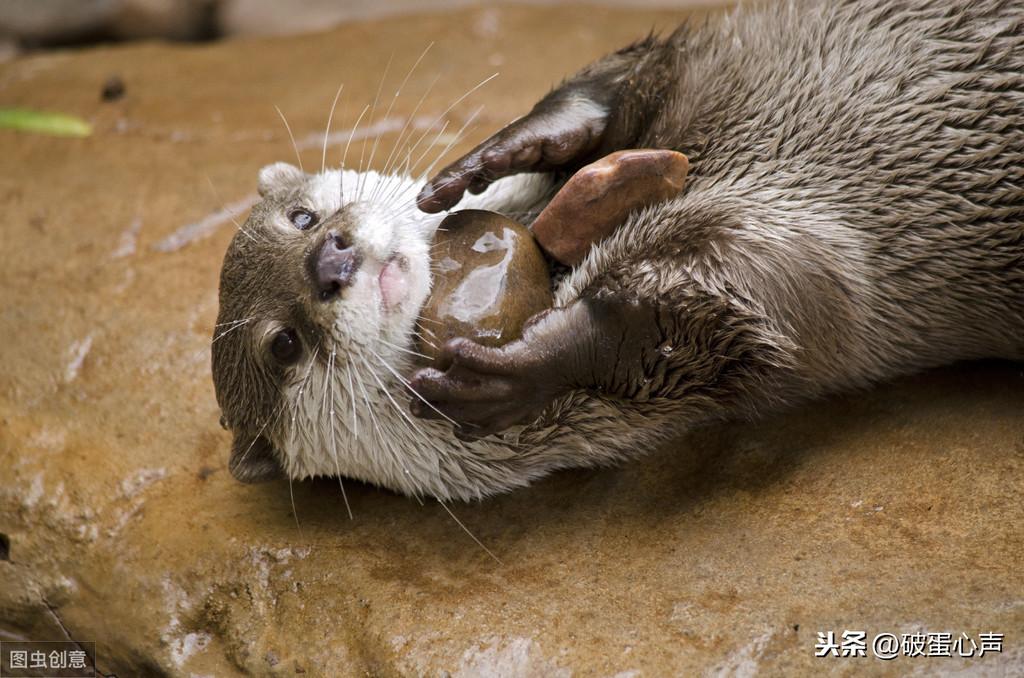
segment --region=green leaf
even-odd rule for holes
[[[35,111],[26,109],[8,108],[0,108],[0,128],[5,128],[56,136],[83,137],[89,136],[92,132],[92,126],[84,120],[75,116],[59,113]]]

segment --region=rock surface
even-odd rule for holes
[[[452,110],[447,135],[487,103],[467,141],[453,146],[448,159],[527,109],[553,83],[599,53],[673,21],[673,15],[600,10],[479,9],[355,25],[320,35],[183,48],[147,45],[33,56],[0,66],[0,96],[6,104],[74,113],[93,121],[95,135],[78,141],[0,131],[0,253],[0,325],[4,346],[0,380],[0,532],[9,537],[9,555],[0,562],[0,638],[95,640],[101,670],[123,676],[340,675],[791,675],[799,673],[1021,675],[1024,657],[1024,367],[1005,363],[956,366],[756,423],[698,431],[620,469],[563,473],[507,497],[451,509],[502,562],[495,562],[439,507],[346,482],[354,519],[349,521],[336,481],[242,486],[225,471],[230,436],[219,428],[208,367],[220,259],[234,228],[229,219],[252,201],[258,167],[293,154],[272,106],[287,114],[306,167],[318,167],[328,108],[340,81],[346,82],[326,158],[333,163],[393,51],[392,82],[397,83],[430,41],[437,41],[391,111],[363,125],[389,148],[434,76],[441,76],[410,125],[419,133],[455,99],[500,68],[502,75]],[[1006,632],[1004,652],[975,659],[814,659],[818,630]],[[125,96],[101,104],[102,84],[116,72],[125,81]]]
[[[594,244],[609,236],[626,221],[630,214],[678,196],[684,188],[689,166],[687,157],[679,152],[661,149],[629,149],[615,152],[585,166],[573,174],[537,217],[531,227],[539,245],[556,260],[566,265],[575,266],[582,262]]]

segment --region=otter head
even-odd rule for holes
[[[377,451],[359,448],[359,425],[371,430],[377,423],[359,420],[382,406],[379,396],[398,378],[414,333],[417,315],[430,289],[430,245],[439,220],[414,208],[415,183],[409,178],[334,170],[311,176],[284,162],[264,167],[259,174],[260,201],[234,237],[225,255],[220,282],[220,308],[212,346],[212,372],[223,423],[234,435],[229,467],[235,478],[247,482],[267,480],[283,473],[293,478],[339,474],[372,480],[405,489],[401,481],[388,482],[395,470]]]

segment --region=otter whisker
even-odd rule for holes
[[[451,123],[451,120],[446,120],[442,123],[440,128],[434,136],[433,140],[429,143],[427,147],[414,162],[410,162],[410,172],[418,165],[433,146],[436,145]],[[426,137],[424,134],[407,152],[407,156],[410,161],[418,147]]]
[[[369,396],[361,377],[358,369],[352,371],[353,372],[362,395],[367,412],[369,414],[371,422],[379,439],[384,443],[384,439],[375,416],[373,409],[370,403]]]
[[[472,173],[472,170],[464,170],[455,174],[454,174],[446,180],[435,185],[435,190],[444,188]],[[446,148],[438,156],[431,165],[426,168],[416,179],[417,182],[422,181],[427,178],[429,172],[433,170],[434,165],[443,158],[448,149]]]
[[[338,457],[335,434],[335,426],[334,389],[331,389],[330,398],[329,423],[330,429],[331,452],[334,462],[340,488],[346,508],[350,520],[355,520],[347,496],[344,486]],[[333,374],[333,367],[336,355],[336,351],[332,350],[328,362],[327,374],[325,378],[325,384],[329,384]]]
[[[379,341],[384,344],[394,349],[420,358],[428,359],[431,357],[426,355],[398,345],[387,341],[381,338]]]
[[[397,87],[386,111],[383,117],[385,120],[389,118],[393,109],[395,103],[400,95],[401,91],[406,85],[409,79],[433,45],[432,41],[421,53],[407,73],[401,84]],[[368,167],[372,167],[375,154],[379,144],[381,136],[377,136],[374,141],[370,156],[368,163]],[[375,188],[370,200],[372,201],[379,190],[379,186]],[[406,125],[410,122],[407,118]]]
[[[395,449],[395,441],[389,439],[386,443],[385,447],[399,464],[402,471],[408,481],[415,483],[412,479],[416,477],[402,460],[407,458]],[[420,506],[425,505],[420,495],[420,488],[413,484],[411,494]],[[371,367],[369,361],[363,359],[363,365],[368,371]],[[385,395],[388,395],[392,405],[398,406],[384,387]],[[414,426],[413,428],[422,435],[424,434]],[[374,376],[376,379],[376,374],[371,372]],[[381,381],[377,378],[379,385]],[[424,440],[429,440],[425,436]]]
[[[312,353],[306,373],[299,385],[297,393],[299,398],[301,398],[312,373],[312,367],[318,355],[320,343],[317,343]],[[294,427],[296,420],[298,407],[295,407],[292,412],[291,422]]]
[[[343,199],[344,191],[343,177],[347,158],[350,146],[354,136],[358,130],[363,117],[370,108],[367,104],[362,110],[357,118],[355,124],[351,129],[343,151],[341,163],[341,171],[339,174],[339,189],[340,195]]]
[[[411,200],[413,196],[408,190],[408,182],[398,181],[381,197],[381,202],[386,210],[391,211],[395,209],[397,203],[405,199]],[[401,174],[395,176],[409,176],[408,170],[410,165],[411,156],[407,154],[403,163]]]
[[[427,135],[430,129],[433,129],[434,125],[438,124],[444,117],[460,103],[476,91],[488,83],[500,74],[496,72],[475,85],[454,101],[428,125],[426,129],[414,146],[414,150],[418,146]]]
[[[219,327],[229,325],[234,325],[250,321],[255,318],[252,315],[251,317],[242,319],[238,319],[230,321],[226,321],[221,323],[216,323],[213,327]]]
[[[392,52],[384,70],[371,106],[370,118],[371,124],[373,120],[383,87],[387,77],[394,58],[394,52]],[[368,166],[364,169],[363,161],[368,139],[364,137],[360,152],[359,171],[360,173],[358,186],[356,194],[356,200],[361,199],[363,190],[365,183],[366,171],[370,169]]]
[[[497,563],[503,566],[503,562],[489,549],[464,525],[452,511],[442,500],[438,499],[438,503],[442,506],[449,515],[471,539],[493,559]]]
[[[454,174],[446,180],[435,185],[435,190],[438,189],[444,188],[472,173],[470,170],[466,170]],[[425,179],[426,172],[420,176]],[[428,167],[427,170],[428,171],[433,167]]]
[[[326,126],[323,144],[322,153],[321,174],[326,170],[326,155],[332,120],[338,101],[344,87],[344,82],[339,87],[332,103]]]
[[[271,417],[265,420],[259,429],[249,445],[239,459],[236,465],[240,465],[244,463],[248,455],[256,443],[273,419],[275,422],[283,410],[286,401],[282,399],[271,416]]]
[[[328,393],[331,383],[332,364],[335,351],[333,349],[327,356],[327,368],[324,376],[323,385],[323,390],[320,409],[320,416],[324,417],[326,413],[326,408],[328,400]]]
[[[430,248],[431,250],[438,249],[442,248],[447,246],[447,244],[438,242],[434,241],[436,242],[431,243]],[[435,230],[438,232],[449,232],[449,229],[443,228],[439,226]]]
[[[386,397],[395,408],[402,418],[418,433],[422,435],[426,435],[425,433],[397,402],[393,397],[389,390],[377,375],[374,370],[370,370],[371,375],[378,384]],[[390,369],[386,364],[384,366]]]
[[[211,345],[216,342],[220,339],[229,334],[233,331],[239,328],[244,326],[254,318],[251,317],[244,320],[236,321],[232,326],[220,333],[215,336],[211,342]]]
[[[421,401],[454,426],[458,426],[457,422],[452,419],[439,410],[431,403],[415,390],[407,380],[403,377],[390,365],[380,356],[371,350],[371,353],[378,358],[382,365],[415,395]],[[408,419],[403,409],[399,408],[401,413]]]
[[[427,149],[415,162],[411,159],[416,149],[426,136],[436,125],[436,121],[425,125],[416,121],[413,128],[423,128],[423,134],[416,144],[410,148],[406,144],[405,158],[402,162],[401,171],[395,172],[397,176],[412,178],[412,170],[422,159],[426,155]],[[402,192],[407,185],[403,182],[398,182],[390,192],[385,195],[383,201],[388,209],[394,209],[395,199],[403,197]],[[428,149],[436,145],[437,141],[444,133],[451,121],[446,120],[432,142],[428,145]],[[423,101],[422,97],[413,114],[415,115]],[[428,93],[436,82],[436,78],[428,89]],[[394,149],[398,147],[400,141],[396,141]]]
[[[300,400],[310,379],[312,374],[312,370],[319,352],[320,345],[319,341],[314,347],[306,372],[298,386],[297,394]],[[294,402],[293,405],[291,423],[294,429],[296,421],[298,408]],[[284,394],[282,390],[282,397]]]
[[[462,140],[466,130],[473,122],[480,113],[484,110],[484,106],[479,106],[467,119],[459,130],[455,134],[455,135],[436,157],[434,161],[420,174],[419,182],[429,174],[440,160],[445,157],[449,150],[456,144]],[[422,161],[422,157],[417,160],[413,169]],[[433,144],[425,150],[423,155],[433,147]],[[438,138],[441,138],[439,133]]]
[[[368,395],[362,383],[361,379],[359,375],[358,370],[354,370],[355,378],[364,399],[364,403],[367,407],[368,413],[371,417],[371,424],[373,421],[372,408],[370,408],[369,402]],[[351,360],[350,363],[351,366]]]
[[[411,178],[412,160],[412,154],[407,152],[405,159],[402,164],[401,173],[402,176]]]
[[[317,343],[314,347],[306,372],[299,384],[297,391],[299,398],[301,398],[306,386],[310,380],[315,362],[320,348],[320,343]],[[302,537],[302,529],[298,518],[296,506],[294,498],[293,478],[291,473],[287,473],[289,486],[289,491],[293,515],[298,532]],[[289,401],[284,395],[283,391],[279,389],[282,396],[281,403],[278,409],[278,414],[274,417],[275,421],[280,415],[284,408],[285,403]],[[292,417],[292,425],[294,428],[296,417],[296,413],[293,408]],[[295,403],[292,403],[294,408]]]
[[[404,186],[400,180],[397,184],[396,188],[392,189],[391,192],[386,201],[387,209],[391,209],[393,206],[390,201],[397,195],[400,195],[400,191]],[[413,151],[416,151],[415,146],[406,155],[406,163],[408,166],[413,157]],[[444,125],[441,127],[441,131],[438,134],[442,133],[449,123],[449,121],[444,121]],[[410,164],[410,168],[414,167]]]
[[[274,107],[284,124],[294,150],[300,170],[304,172],[300,154],[293,135],[292,131],[288,122],[280,108],[276,105]]]
[[[393,211],[395,206],[395,199],[401,199],[407,195],[410,200],[412,196],[409,184],[401,180],[399,175],[390,175],[382,182],[378,190],[383,190],[383,195],[377,197],[384,210],[389,211]],[[381,186],[386,183],[388,186]]]
[[[446,145],[438,154],[433,162],[421,173],[415,179],[415,184],[423,181],[438,162],[443,159],[451,148],[462,140],[467,129],[484,108],[480,105],[467,119]],[[416,160],[410,164],[407,173],[411,176],[415,170],[437,144],[451,122],[446,120],[432,142],[424,149]],[[387,209],[393,209],[394,205],[389,201]],[[411,153],[415,150],[415,146],[410,151],[409,159],[411,159]]]
[[[358,370],[354,370],[355,377],[363,396],[364,403],[366,407],[376,434],[384,450],[390,453],[390,461],[395,462],[399,460],[399,457],[387,439],[383,434],[378,423],[369,399],[369,395]],[[403,464],[400,467],[404,473],[406,478],[412,477],[409,471]],[[423,505],[418,496],[418,488],[412,487],[413,496]],[[363,359],[363,366],[369,372],[369,364]]]
[[[348,391],[349,392],[352,405],[352,430],[354,439],[358,440],[359,436],[358,424],[357,403],[355,391],[353,387],[351,363],[346,363],[346,369],[349,387]]]
[[[212,192],[220,205],[220,211],[228,216],[229,220],[235,225],[237,230],[245,235],[254,243],[264,241],[264,238],[257,238],[255,234],[238,222],[234,212],[230,208],[228,204],[224,202],[222,197],[213,182],[211,177],[207,173],[206,178]]]
[[[298,519],[296,506],[294,496],[292,475],[288,474],[289,491],[292,511],[297,529],[301,537],[303,536],[301,526]]]
[[[418,331],[414,331],[413,335],[417,337],[420,341],[425,343],[436,351],[438,347],[436,343],[431,341],[425,337],[423,333],[424,332],[430,332],[424,328],[422,333]],[[434,336],[432,332],[431,331],[431,335]]]
[[[412,124],[412,130],[416,127],[415,122],[417,114],[428,96],[436,84],[441,79],[439,73],[432,81],[425,90],[418,101],[412,112],[407,119],[396,140],[387,159],[384,164],[382,172],[386,173],[393,169],[391,164],[393,159],[397,160],[394,156],[404,140],[405,135]]]

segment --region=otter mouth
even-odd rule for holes
[[[378,275],[377,282],[384,308],[389,311],[396,309],[408,298],[410,290],[409,265],[407,258],[401,255],[395,255],[385,262]]]

